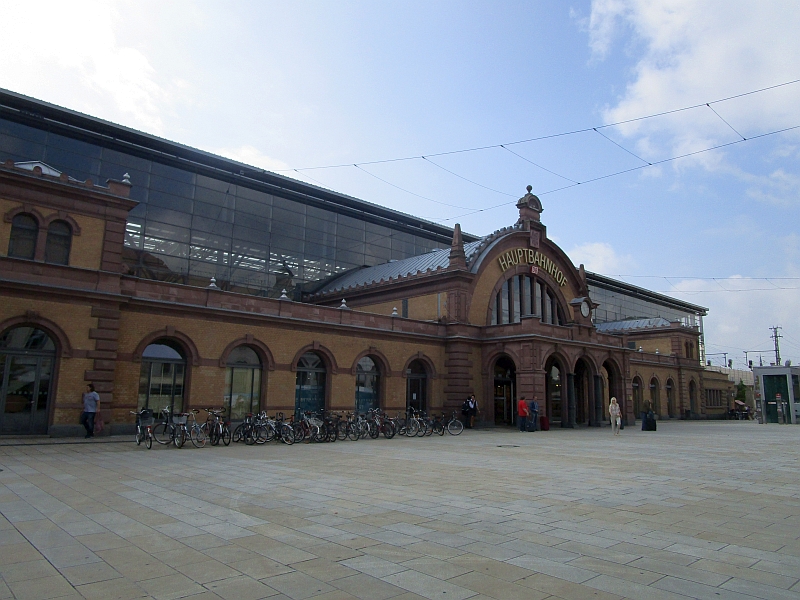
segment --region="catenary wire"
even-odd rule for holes
[[[360,161],[354,164],[365,165],[413,160],[470,152],[478,151],[496,148],[503,146],[515,145],[583,133],[599,129],[608,128],[699,108],[732,100],[799,83],[800,79],[793,80],[706,102],[619,121],[611,123],[540,136],[499,144],[491,144],[435,153],[428,153],[424,155],[416,155],[368,161]],[[345,167],[352,167],[354,163],[339,164],[275,170],[275,172],[301,171]]]

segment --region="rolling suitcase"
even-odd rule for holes
[[[549,424],[549,420],[547,416],[541,416],[540,418],[541,430],[544,431],[549,431],[550,427]]]

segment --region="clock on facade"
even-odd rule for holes
[[[580,311],[583,317],[588,318],[590,314],[590,306],[588,301],[584,300],[581,304],[580,307]]]

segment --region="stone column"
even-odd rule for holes
[[[566,411],[562,411],[562,427],[571,428],[575,428],[576,418],[576,406],[575,383],[575,373],[567,373],[567,403]]]
[[[594,422],[594,426],[599,427],[601,426],[604,418],[603,412],[604,406],[603,408],[604,401],[603,394],[604,388],[602,375],[594,375],[594,411],[595,417]]]

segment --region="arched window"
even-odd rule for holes
[[[306,352],[300,359],[297,366],[296,383],[295,412],[299,415],[306,411],[322,412],[325,408],[325,394],[327,370],[321,357],[313,352]]]
[[[427,410],[427,370],[422,360],[413,360],[409,366],[406,373],[407,379],[407,400],[406,404],[407,408],[413,408],[420,411]]]
[[[376,363],[371,357],[367,356],[360,359],[357,364],[356,373],[355,411],[360,414],[365,413],[370,409],[377,408],[380,406],[380,373]]]
[[[17,215],[13,218],[8,250],[8,256],[10,257],[34,260],[39,228],[37,221],[32,215],[22,213]]]
[[[660,411],[660,388],[658,380],[654,376],[650,382],[650,397],[651,409],[658,414]]]
[[[491,302],[491,325],[517,323],[524,317],[538,317],[541,321],[549,324],[564,325],[566,321],[564,312],[557,299],[557,294],[544,281],[530,275],[525,274],[513,276],[504,282],[501,288]]]
[[[0,336],[0,434],[46,434],[48,425],[48,403],[51,396],[51,379],[56,353],[55,344],[45,331],[29,326],[21,326],[5,331]]]
[[[226,372],[226,381],[224,405],[231,420],[242,420],[249,413],[254,413],[258,411],[260,406],[260,398],[262,367],[261,362],[256,352],[249,346],[243,345],[235,348],[228,356]]]
[[[156,413],[166,406],[174,413],[179,413],[183,411],[184,397],[184,384],[186,361],[180,346],[170,340],[161,339],[147,346],[142,355],[142,362],[140,372],[139,394],[138,405],[139,409],[150,408]]]
[[[679,416],[677,412],[675,400],[674,389],[674,383],[671,378],[667,380],[665,386],[665,390],[667,402],[667,410],[669,418],[674,418]]]
[[[642,410],[642,387],[643,385],[641,380],[638,376],[633,379],[632,383],[633,403],[634,419],[639,417]]]
[[[63,265],[68,265],[72,238],[72,230],[69,224],[64,221],[56,220],[51,223],[48,227],[45,250],[45,262]]]

